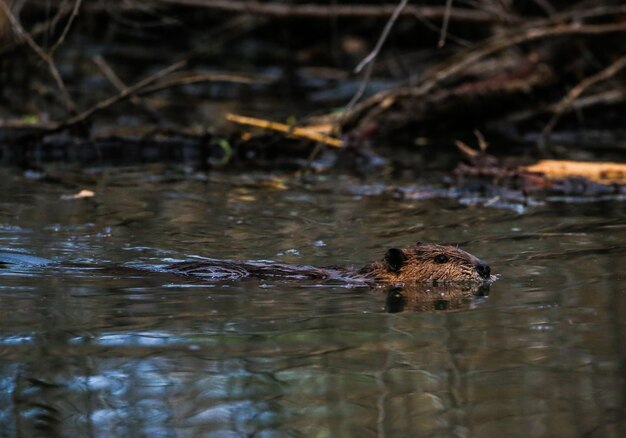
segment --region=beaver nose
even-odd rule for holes
[[[490,266],[482,261],[476,264],[476,269],[481,277],[488,279],[490,276]]]

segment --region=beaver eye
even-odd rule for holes
[[[443,254],[438,254],[434,259],[436,263],[442,264],[448,262],[449,259],[448,256],[447,256]]]

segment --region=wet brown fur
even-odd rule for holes
[[[401,249],[395,248],[389,249],[382,260],[369,263],[359,270],[344,268],[325,268],[291,265],[269,262],[220,260],[214,259],[173,264],[165,268],[166,271],[181,275],[197,276],[210,280],[234,280],[247,277],[269,279],[299,280],[304,279],[334,279],[353,282],[373,282],[390,283],[423,282],[458,283],[462,282],[485,283],[494,281],[495,277],[491,275],[488,265],[476,257],[456,247],[419,242],[415,245]]]
[[[370,263],[361,269],[361,274],[382,282],[405,282],[409,281],[424,282],[483,282],[496,280],[490,274],[490,270],[485,262],[455,246],[447,246],[435,244],[418,242],[416,245],[398,250],[390,249],[383,260]],[[398,270],[390,269],[388,257],[391,251],[397,257],[401,254],[404,258]],[[483,276],[479,271],[478,266],[483,266]]]

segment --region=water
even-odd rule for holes
[[[305,184],[287,175],[185,175],[161,169],[130,168],[61,173],[53,182],[28,179],[16,171],[0,169],[0,250],[20,251],[66,263],[50,267],[16,267],[0,269],[0,424],[3,436],[149,436],[153,437],[250,436],[606,437],[626,436],[625,407],[626,224],[623,203],[550,203],[529,208],[524,215],[510,209],[462,206],[455,200],[396,201],[388,197],[356,195],[360,182],[346,177],[328,177]],[[385,290],[325,285],[253,281],[213,284],[143,271],[131,274],[75,268],[72,263],[111,267],[126,263],[147,267],[198,256],[276,260],[281,262],[318,265],[359,265],[382,256],[387,247],[409,245],[417,240],[461,243],[464,249],[490,262],[501,278],[490,288],[489,297],[469,299],[445,312],[406,305],[403,312],[390,313]],[[95,191],[93,199],[61,200],[85,188]]]

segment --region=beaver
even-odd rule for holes
[[[491,283],[496,279],[487,263],[457,247],[430,243],[417,242],[415,245],[403,248],[391,248],[387,250],[382,260],[371,262],[359,269],[332,266],[320,268],[311,266],[292,265],[265,261],[256,261],[205,259],[189,262],[182,262],[166,265],[159,268],[139,268],[126,266],[110,267],[92,267],[84,265],[72,265],[73,268],[86,268],[121,274],[150,270],[184,276],[190,276],[210,281],[231,280],[250,278],[273,280],[336,280],[353,283],[381,283],[390,284],[410,282],[449,283]],[[51,260],[15,253],[0,253],[0,268],[3,264],[40,265],[55,264]]]
[[[300,280],[308,279],[317,280],[338,280],[350,282],[373,283],[394,283],[417,282],[444,283],[491,283],[496,279],[487,263],[455,246],[418,242],[415,245],[403,248],[391,248],[387,250],[382,260],[371,262],[359,269],[332,266],[320,268],[311,266],[293,265],[262,261],[249,261],[206,259],[190,262],[184,262],[167,265],[159,270],[179,275],[199,277],[212,281],[221,280],[235,280],[245,278]]]

